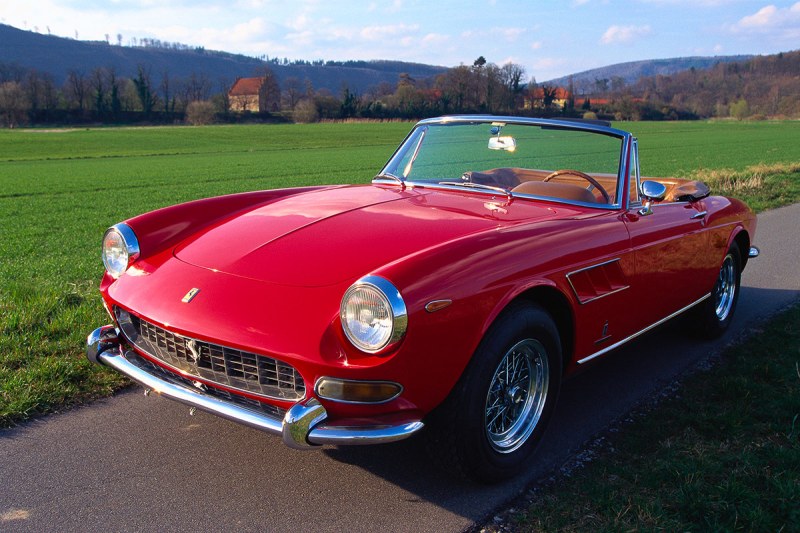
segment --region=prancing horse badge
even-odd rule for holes
[[[192,288],[191,290],[187,292],[185,296],[181,299],[183,303],[187,303],[191,302],[194,297],[200,292],[200,288]]]

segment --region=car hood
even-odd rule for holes
[[[504,197],[496,198],[483,194],[377,186],[354,186],[325,189],[291,195],[243,213],[196,234],[176,247],[173,254],[181,261],[215,271],[275,284],[305,286],[326,286],[357,278],[404,257],[468,235],[497,229],[505,225],[563,216],[572,210],[523,200],[507,203]]]

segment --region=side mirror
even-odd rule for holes
[[[663,183],[648,180],[641,183],[640,190],[641,195],[646,201],[645,205],[638,211],[639,215],[646,216],[653,214],[651,207],[651,203],[654,201],[660,201],[664,199],[668,188]]]

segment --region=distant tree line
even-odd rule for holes
[[[589,99],[588,108],[605,115],[634,120],[657,120],[731,117],[737,119],[775,117],[791,118],[800,116],[800,51],[757,57],[741,62],[719,64],[709,69],[690,69],[668,76],[661,75],[642,78],[630,86],[625,86],[624,80],[595,80],[595,89],[592,95],[576,95],[576,101],[585,103]]]
[[[344,85],[338,95],[326,89],[315,89],[309,80],[290,76],[280,82],[266,63],[256,74],[263,79],[260,97],[264,102],[259,113],[244,113],[232,107],[228,93],[234,80],[211,80],[206,74],[193,74],[187,77],[174,77],[167,72],[153,73],[149,67],[140,64],[133,77],[120,76],[113,68],[97,68],[90,71],[69,70],[63,84],[57,85],[52,74],[0,63],[0,124],[9,127],[24,125],[71,123],[157,123],[268,120],[279,121],[296,120],[301,122],[355,118],[394,119],[411,119],[446,113],[474,112],[493,113],[509,113],[524,107],[525,91],[535,85],[525,82],[525,68],[512,63],[498,66],[480,57],[470,66],[460,65],[435,78],[415,79],[403,73],[396,84],[383,83],[361,95]],[[554,107],[546,111],[557,114],[563,111]]]
[[[308,122],[356,118],[367,119],[415,119],[444,114],[473,113],[642,120],[689,119],[730,116],[739,119],[766,116],[800,116],[800,51],[756,58],[740,63],[719,64],[710,70],[689,70],[674,75],[643,78],[629,86],[621,79],[602,80],[576,91],[571,81],[567,87],[557,87],[527,79],[524,67],[513,63],[497,65],[480,56],[470,65],[458,65],[436,76],[417,79],[402,73],[395,84],[383,83],[360,95],[345,85],[336,95],[328,89],[315,89],[309,80],[290,77],[278,81],[267,60],[256,75],[262,78],[259,112],[252,113],[233,108],[228,94],[234,80],[213,80],[201,73],[183,77],[170,76],[169,72],[153,73],[148,66],[140,64],[132,77],[121,76],[112,68],[97,68],[87,72],[71,70],[59,86],[51,74],[0,63],[0,125],[8,127],[23,125],[84,123],[195,123],[250,121],[285,121]],[[173,46],[154,40],[145,46]],[[360,62],[342,62],[339,66],[361,66]]]

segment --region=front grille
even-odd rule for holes
[[[224,390],[211,387],[206,387],[200,390],[205,394],[226,401],[281,421],[285,417],[286,410],[266,403],[255,400],[236,394],[231,394]],[[133,351],[127,351],[124,356],[128,361],[150,374],[170,383],[183,386],[188,388],[197,387],[196,383],[190,379],[183,376],[169,371],[141,357]]]
[[[115,314],[123,334],[134,345],[147,354],[184,373],[228,387],[271,398],[292,401],[302,399],[305,395],[305,385],[302,376],[290,365],[272,358],[178,335],[128,313],[120,308],[116,307]]]

